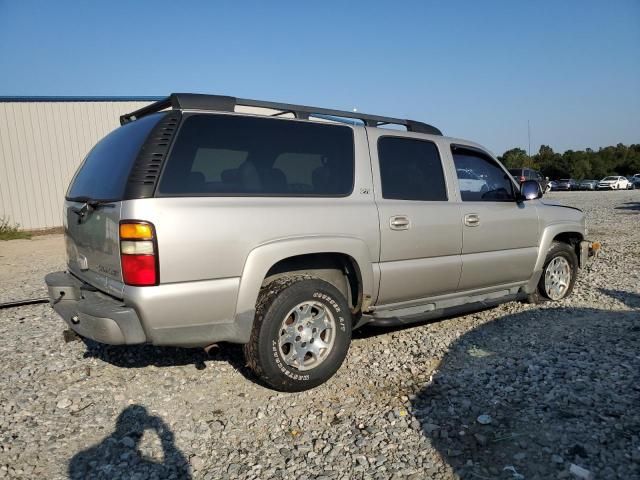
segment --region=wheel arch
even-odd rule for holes
[[[316,236],[275,241],[261,245],[250,252],[246,260],[241,277],[236,306],[236,321],[249,336],[255,313],[255,305],[261,288],[266,280],[293,271],[297,273],[314,273],[333,284],[335,279],[329,271],[343,268],[351,291],[357,288],[357,294],[351,297],[355,300],[352,310],[357,311],[369,305],[376,294],[371,256],[367,244],[360,239],[351,237],[334,237]]]
[[[309,275],[323,280],[331,284],[341,291],[348,303],[353,314],[358,311],[362,303],[362,275],[356,260],[348,254],[336,252],[323,252],[321,253],[309,253],[287,257],[274,264],[267,272],[261,286],[267,285],[274,280],[292,273]]]
[[[524,289],[525,293],[530,293],[534,292],[541,275],[547,254],[553,242],[558,241],[569,244],[573,246],[579,259],[580,255],[580,243],[584,238],[584,227],[581,223],[575,222],[565,223],[553,224],[546,227],[542,234],[539,246],[538,255],[532,276]]]

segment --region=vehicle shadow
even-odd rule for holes
[[[614,208],[617,210],[625,210],[636,211],[640,212],[640,202],[627,202],[620,206]]]
[[[640,478],[640,354],[640,317],[637,312],[592,309],[544,308],[505,316],[469,332],[452,344],[429,383],[416,394],[412,403],[412,412],[419,422],[423,433],[460,478],[498,478],[523,479],[572,478],[569,472],[572,463],[588,470],[598,478]]]
[[[610,297],[620,301],[630,308],[640,308],[640,294],[638,293],[625,291],[600,288],[599,290],[606,295]]]
[[[174,434],[160,417],[149,415],[145,407],[138,405],[131,405],[122,411],[116,421],[115,431],[105,438],[100,443],[78,453],[71,458],[68,465],[68,474],[70,479],[155,478],[171,478],[188,479],[192,478],[190,468],[186,458],[174,443]],[[146,456],[139,449],[142,438],[146,431],[156,433],[163,453],[157,458]]]
[[[207,368],[207,362],[226,362],[248,379],[255,380],[245,362],[241,345],[222,343],[218,346],[211,348],[208,352],[201,348],[186,348],[145,345],[106,345],[81,337],[86,347],[84,358],[95,358],[115,366],[123,368],[144,368],[149,366],[162,367],[193,365],[198,370],[203,370]]]

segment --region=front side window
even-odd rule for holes
[[[383,199],[391,199],[425,201],[447,201],[447,195],[445,181],[441,161],[437,147],[433,142],[401,137],[386,136],[379,139],[378,144],[378,151]]]
[[[474,150],[466,149],[455,146],[451,149],[458,177],[458,183],[463,201],[486,201],[490,202],[511,201],[515,200],[514,186],[506,172],[490,157]]]
[[[263,196],[346,196],[352,192],[354,181],[354,147],[352,130],[347,126],[243,116],[204,114],[194,114],[185,119],[178,135],[159,184],[159,195],[187,195],[200,196],[223,195]]]

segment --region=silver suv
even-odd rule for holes
[[[68,271],[46,275],[52,306],[77,334],[106,344],[141,344],[202,347],[221,342],[243,343],[247,362],[264,384],[282,391],[300,391],[319,385],[333,375],[345,359],[353,330],[367,324],[382,326],[404,325],[515,300],[560,300],[571,293],[578,270],[598,246],[586,241],[585,218],[581,210],[543,203],[537,181],[516,182],[493,156],[476,143],[444,137],[437,128],[420,122],[310,107],[208,95],[173,94],[165,100],[121,117],[122,126],[105,137],[90,151],[70,184],[64,208]]]

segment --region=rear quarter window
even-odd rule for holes
[[[122,126],[111,132],[96,144],[87,155],[72,180],[66,197],[70,200],[84,198],[99,200],[119,200],[123,198],[129,174],[140,150],[152,129],[165,114],[160,113],[144,117]]]
[[[354,146],[352,129],[347,126],[245,116],[205,114],[193,114],[184,119],[161,178],[158,191],[158,196],[268,196],[346,196],[352,192],[354,180]]]

